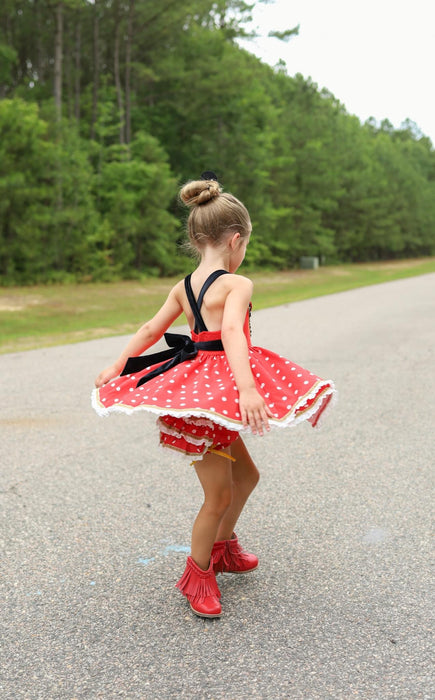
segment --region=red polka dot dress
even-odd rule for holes
[[[190,461],[200,459],[209,451],[218,452],[232,443],[244,429],[241,421],[238,390],[221,341],[221,332],[208,332],[200,313],[203,297],[210,285],[226,270],[217,270],[206,280],[196,302],[190,283],[190,274],[185,280],[185,288],[196,322],[190,337],[168,333],[164,336],[172,349],[159,353],[129,359],[121,376],[93,391],[92,404],[99,415],[106,416],[113,412],[131,413],[143,410],[156,414],[161,444],[189,457]],[[271,351],[251,344],[248,311],[243,329],[248,342],[250,364],[257,388],[274,415],[269,420],[270,428],[294,426],[303,421],[309,421],[313,427],[317,426],[321,416],[330,403],[335,391],[333,381],[321,379],[309,371]]]

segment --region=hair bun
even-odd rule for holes
[[[180,192],[180,198],[188,207],[192,207],[204,204],[219,196],[221,189],[216,179],[207,179],[205,180],[192,181],[183,186]]]

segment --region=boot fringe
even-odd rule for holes
[[[183,595],[187,597],[191,603],[202,603],[208,596],[215,596],[219,599],[221,596],[214,573],[213,566],[213,560],[211,560],[209,570],[205,571],[198,566],[190,556],[188,556],[186,568],[182,576],[176,585]]]
[[[229,567],[231,562],[231,558],[226,541],[219,541],[214,544],[212,551],[213,566],[216,573],[223,573]]]
[[[219,541],[215,542],[212,551],[213,566],[216,573],[246,573],[255,569],[258,565],[258,558],[251,554],[244,551],[239,542],[236,533],[233,533],[232,538],[228,540]]]
[[[242,567],[245,562],[247,561],[248,557],[246,557],[243,551],[239,545],[239,549],[235,550],[230,550],[231,552],[231,564],[232,568],[237,568],[235,569]],[[230,564],[228,563],[227,567]]]

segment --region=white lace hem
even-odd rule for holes
[[[248,432],[250,428],[244,428],[240,421],[227,419],[219,413],[197,409],[174,409],[140,405],[133,407],[123,404],[119,405],[113,404],[107,408],[101,405],[97,398],[97,389],[93,389],[91,398],[92,406],[99,416],[106,417],[113,413],[122,413],[128,415],[141,411],[145,411],[160,416],[169,415],[180,418],[186,418],[190,417],[207,419],[230,430],[241,433]],[[321,381],[306,397],[301,404],[296,403],[284,419],[269,418],[269,424],[271,428],[283,428],[294,427],[302,422],[307,421],[320,411],[326,400],[333,406],[337,399],[337,391],[332,380]],[[308,404],[324,387],[329,387],[311,407],[300,415],[295,415],[295,411],[299,410]],[[324,406],[322,413],[315,427],[317,430],[323,422],[323,413],[328,407]]]

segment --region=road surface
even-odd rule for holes
[[[319,432],[307,425],[247,439],[262,477],[237,526],[240,542],[260,557],[259,570],[246,576],[219,576],[224,614],[220,621],[195,618],[174,585],[184,568],[192,523],[202,497],[194,472],[159,448],[152,415],[98,417],[90,408],[90,393],[95,375],[115,358],[127,339],[119,337],[1,356],[0,591],[2,597],[0,687],[1,700],[102,698],[238,700],[248,698],[411,700],[435,697],[431,648],[430,532],[435,439],[435,274],[431,274],[319,298],[253,313],[253,340],[336,382],[340,398]]]

